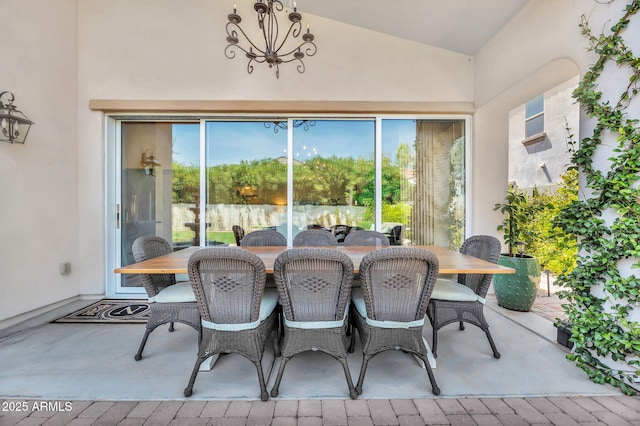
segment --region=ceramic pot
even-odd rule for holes
[[[507,309],[518,311],[529,311],[533,305],[536,297],[540,279],[540,267],[536,258],[528,255],[524,255],[516,257],[510,257],[506,254],[501,254],[498,260],[498,264],[517,270],[515,274],[495,274],[493,278],[493,284],[498,304]]]

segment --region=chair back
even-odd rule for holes
[[[360,230],[356,230],[350,232],[345,238],[344,242],[344,246],[375,246],[388,247],[390,244],[389,240],[387,236],[381,233],[376,231]]]
[[[252,232],[247,234],[242,238],[241,242],[241,246],[286,246],[287,244],[286,237],[280,233],[274,230],[270,229],[261,230]]]
[[[245,236],[245,232],[242,226],[238,225],[234,225],[233,224],[232,229],[236,243],[237,246],[240,246],[242,238]]]
[[[294,237],[293,244],[294,247],[307,246],[337,246],[338,242],[335,236],[330,232],[319,229],[308,229],[300,232]]]
[[[403,226],[401,225],[395,225],[390,231],[389,239],[391,245],[401,245],[402,241],[402,234]]]
[[[201,249],[191,255],[188,262],[188,272],[202,319],[208,321],[220,324],[229,324],[250,323],[258,320],[266,279],[266,273],[264,263],[257,255],[237,247],[217,247]]]
[[[168,241],[163,238],[155,236],[144,236],[136,239],[133,243],[132,249],[135,262],[140,262],[173,252],[172,246]],[[149,297],[154,297],[163,289],[176,283],[176,279],[174,274],[138,274]]]
[[[439,270],[438,260],[434,253],[425,249],[413,247],[392,247],[371,251],[362,260],[359,268],[362,291],[368,318],[380,321],[391,321],[406,322],[420,320],[424,318],[427,307]]]
[[[342,243],[348,234],[349,234],[351,226],[343,225],[337,224],[339,225],[333,225],[330,229],[332,233],[335,237],[338,242],[338,243]]]
[[[485,235],[478,235],[467,238],[460,249],[461,253],[482,259],[492,263],[497,263],[501,252],[501,243],[496,237]],[[458,274],[458,282],[470,288],[481,297],[485,298],[494,274]]]
[[[326,248],[292,248],[281,253],[276,259],[274,265],[274,277],[285,319],[292,321],[338,321],[343,319],[349,302],[354,271],[353,263],[347,255],[334,249]]]

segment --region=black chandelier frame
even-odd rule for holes
[[[314,56],[318,50],[314,40],[314,36],[307,25],[307,32],[302,33],[302,16],[294,5],[293,11],[288,14],[288,19],[291,23],[283,38],[280,38],[280,26],[276,12],[284,12],[284,6],[280,0],[258,0],[253,6],[257,13],[258,25],[262,33],[264,47],[251,40],[241,25],[242,19],[238,13],[235,5],[232,13],[228,15],[228,21],[226,25],[227,39],[228,44],[225,48],[225,56],[229,59],[234,59],[237,53],[236,49],[242,51],[248,59],[247,72],[251,74],[254,68],[253,63],[265,63],[271,68],[275,68],[277,78],[279,78],[279,64],[297,61],[297,69],[299,73],[305,73],[305,65],[302,59],[306,56]],[[287,41],[301,38],[302,42],[293,47]],[[249,43],[244,46],[240,44],[242,36],[242,42]]]

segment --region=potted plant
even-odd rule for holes
[[[508,248],[508,253],[501,254],[497,264],[516,269],[515,274],[495,274],[493,284],[498,304],[505,308],[518,311],[529,311],[535,301],[541,275],[539,263],[536,258],[525,253],[525,249],[531,237],[526,233],[526,225],[534,219],[536,213],[542,210],[543,206],[529,200],[516,186],[512,185],[508,189],[505,202],[495,204],[494,211],[498,210],[505,215],[503,223],[497,227],[498,231],[504,231],[504,240]]]

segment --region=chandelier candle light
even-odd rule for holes
[[[288,18],[291,23],[284,37],[280,39],[280,29],[276,12],[283,12],[284,8],[281,0],[257,0],[253,7],[257,13],[258,25],[264,39],[262,43],[258,43],[251,40],[240,24],[242,20],[238,13],[234,3],[233,13],[229,14],[226,28],[228,44],[225,49],[225,56],[230,59],[236,58],[236,49],[243,51],[248,59],[247,71],[250,75],[253,71],[253,62],[268,64],[269,68],[275,67],[277,79],[279,77],[279,64],[298,61],[297,67],[298,73],[304,73],[305,67],[303,60],[305,56],[314,56],[317,50],[314,40],[314,36],[310,31],[308,24],[306,33],[302,33],[302,15],[297,12],[296,2],[293,3],[293,12],[288,13]],[[240,44],[240,35],[241,33],[244,46]],[[297,45],[291,46],[298,39]]]

